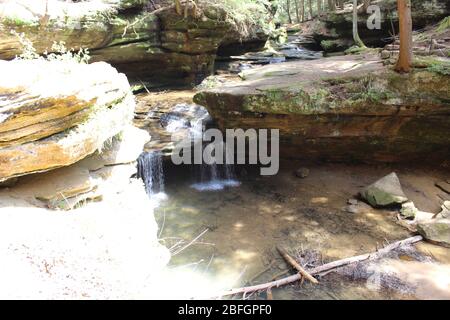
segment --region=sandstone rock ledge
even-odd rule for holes
[[[73,164],[100,149],[107,140],[120,133],[131,121],[135,105],[127,78],[106,63],[82,64],[71,62],[36,60],[17,60],[13,61],[0,61],[0,143],[0,182],[12,178],[37,172],[41,172]]]
[[[60,1],[56,0],[47,0],[47,7],[40,1],[11,0],[4,3],[0,2],[0,59],[9,60],[22,53],[24,47],[15,33],[23,34],[32,43],[38,54],[51,51],[53,42],[63,41],[67,48],[79,49],[86,48],[90,50],[93,61],[105,61],[110,63],[138,84],[142,81],[153,83],[159,87],[163,81],[167,84],[179,83],[188,84],[204,78],[212,73],[216,54],[219,48],[229,51],[237,43],[243,46],[248,42],[252,48],[263,48],[268,36],[260,22],[255,27],[250,17],[246,17],[251,28],[249,34],[237,31],[227,20],[227,13],[224,7],[201,1],[198,7],[189,2],[182,4],[188,6],[188,18],[178,15],[172,5],[173,1],[156,1],[158,10],[153,11],[153,1],[135,0]]]
[[[416,69],[408,75],[401,75],[384,66],[376,54],[357,55],[270,65],[246,71],[242,74],[243,81],[236,81],[198,93],[194,98],[195,102],[206,107],[211,115],[219,124],[222,129],[231,128],[272,128],[280,130],[280,147],[281,155],[288,158],[313,159],[340,161],[395,162],[427,159],[446,160],[450,151],[450,104],[449,75],[429,68]]]

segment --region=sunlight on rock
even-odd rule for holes
[[[328,203],[329,199],[326,197],[313,197],[315,198],[311,198],[310,202],[313,204],[324,204]]]
[[[238,222],[234,224],[234,228],[237,230],[241,230],[245,225],[241,222]]]
[[[285,216],[281,218],[287,221],[292,222],[296,220],[296,217],[294,216]]]

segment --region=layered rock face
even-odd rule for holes
[[[311,31],[312,35],[318,44],[320,44],[325,51],[330,52],[342,51],[354,45],[352,31],[352,6],[346,6],[344,10],[339,10],[335,12],[323,15],[316,21],[312,22]],[[370,3],[377,6],[381,9],[381,27],[378,29],[368,29],[367,22],[369,15],[365,12],[360,12],[358,18],[358,28],[360,36],[364,43],[369,46],[382,46],[391,41],[392,33],[398,34],[398,25],[397,4],[397,0],[377,0]],[[445,0],[412,0],[412,18],[414,29],[420,29],[430,24],[435,23],[450,15],[450,3]]]
[[[108,64],[101,62],[88,65],[69,61],[48,61],[40,60],[29,60],[0,61],[0,143],[0,181],[36,172],[40,172],[72,164],[101,149],[105,141],[118,134],[131,123],[135,104],[127,78]]]
[[[422,159],[446,159],[450,153],[450,92],[448,88],[449,76],[430,69],[416,69],[408,75],[400,75],[383,66],[377,55],[367,55],[337,57],[311,61],[293,62],[276,65],[270,65],[243,72],[244,79],[198,93],[194,98],[195,102],[205,106],[221,128],[271,128],[280,130],[280,148],[283,158],[319,159],[339,161],[394,162]]]
[[[148,1],[137,0],[133,1],[109,0],[82,2],[65,2],[49,0],[47,8],[40,2],[15,0],[0,4],[0,59],[11,59],[20,54],[23,48],[17,36],[10,32],[23,33],[32,42],[38,53],[50,51],[54,41],[64,41],[67,48],[78,49],[82,47],[90,49],[93,61],[106,61],[112,64],[121,72],[126,73],[130,80],[154,81],[160,84],[166,81],[185,83],[197,82],[212,72],[215,56],[220,45],[226,46],[242,40],[252,42],[259,41],[262,45],[267,37],[257,31],[241,40],[241,34],[234,30],[226,18],[227,14],[221,6],[196,7],[191,3],[187,4],[188,16],[178,15],[172,5],[155,11],[147,7]]]

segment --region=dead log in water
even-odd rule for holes
[[[319,275],[334,269],[359,262],[374,260],[378,259],[390,252],[403,246],[414,244],[423,240],[423,236],[416,236],[392,243],[385,247],[374,252],[353,257],[346,258],[329,263],[323,265],[312,269],[307,272],[311,275]],[[289,284],[299,280],[302,278],[302,274],[296,274],[291,276],[278,280],[258,285],[233,289],[222,293],[216,296],[216,298],[221,298],[221,297],[239,294],[246,294],[258,291],[263,291],[271,288],[275,288]]]

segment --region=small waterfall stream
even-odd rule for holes
[[[210,115],[205,108],[195,104],[187,104],[183,103],[174,106],[171,112],[163,114],[160,119],[161,126],[166,132],[174,135],[185,136],[191,140],[192,145],[203,142],[203,134],[204,124],[211,121]],[[222,190],[227,187],[238,186],[240,183],[236,180],[233,166],[225,164],[217,164],[223,162],[216,159],[215,163],[209,164],[203,162],[201,165],[192,165],[192,172],[193,188],[199,191],[213,191]],[[151,197],[160,194],[164,193],[164,175],[163,160],[165,155],[160,150],[145,152],[138,158],[138,177],[144,181],[147,192]]]
[[[194,176],[196,180],[196,183],[192,184],[191,187],[199,191],[216,191],[225,189],[227,187],[235,187],[240,185],[240,182],[236,178],[234,170],[234,166],[226,163],[222,164],[217,163],[221,163],[215,159],[216,161],[211,164],[204,163],[200,165],[195,166],[194,172]]]
[[[137,162],[138,176],[140,178],[144,181],[147,193],[151,196],[157,194],[164,192],[164,181],[163,162],[163,158],[162,153],[158,151],[152,152],[146,152],[142,153]]]

